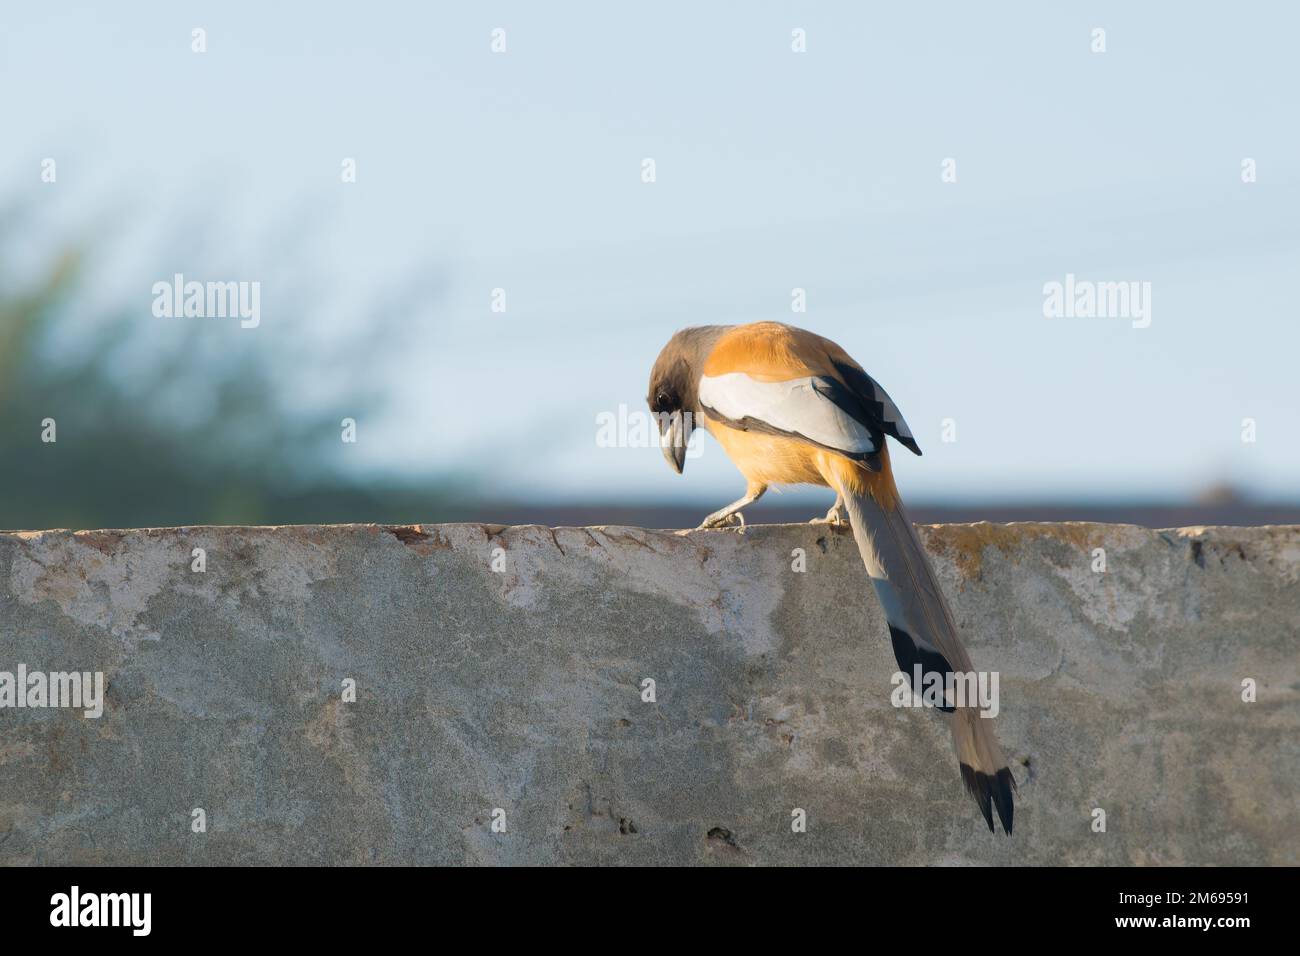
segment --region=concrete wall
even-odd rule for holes
[[[890,706],[893,659],[884,625],[849,535],[820,526],[771,526],[683,535],[630,528],[560,529],[482,526],[217,528],[0,534],[0,672],[102,670],[108,683],[102,718],[64,709],[0,709],[0,863],[134,863],[1295,864],[1300,861],[1300,527],[1146,530],[1119,525],[980,525],[922,528],[978,668],[1000,670],[1002,715],[996,725],[1020,786],[1014,837],[992,836],[961,789],[944,716]],[[807,811],[807,833],[791,832],[792,809]],[[192,548],[206,549],[206,572],[191,571]],[[1257,681],[1258,701],[1242,702],[1242,679]],[[640,681],[656,680],[656,703],[642,702]],[[1092,832],[1093,808],[1106,810],[1106,833]],[[193,809],[206,811],[207,832],[192,832]],[[345,678],[358,685],[356,703],[340,700]],[[491,832],[493,808],[505,810],[505,833]],[[795,548],[806,553],[806,572],[791,570]],[[1091,570],[1099,546],[1109,570]]]

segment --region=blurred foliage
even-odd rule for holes
[[[365,381],[377,366],[366,352],[391,339],[370,329],[365,344],[347,343],[332,357],[297,348],[292,354],[272,336],[225,336],[207,319],[180,322],[161,350],[147,299],[128,308],[101,309],[85,291],[92,254],[85,248],[70,249],[39,270],[15,268],[22,216],[0,209],[0,529],[139,527],[208,524],[278,524],[332,522],[423,522],[443,517],[449,482],[403,483],[391,478],[358,477],[340,466],[340,419],[348,416],[372,421],[381,398]],[[292,391],[305,375],[326,386],[327,398],[314,411]],[[42,442],[42,421],[55,420],[57,441]],[[401,314],[401,303],[388,303],[388,315]]]

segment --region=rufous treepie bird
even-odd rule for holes
[[[739,512],[775,484],[825,485],[837,492],[836,502],[823,520],[838,523],[846,509],[858,548],[885,613],[899,669],[911,679],[918,664],[927,684],[956,672],[974,672],[932,567],[897,493],[885,439],[887,434],[919,456],[921,451],[892,398],[840,346],[811,332],[771,321],[746,325],[687,328],[675,334],[660,353],[651,373],[648,401],[659,422],[664,455],[676,472],[682,473],[690,433],[701,423],[717,440],[748,482],[745,496],[704,519],[701,528],[719,527],[740,520]],[[963,781],[993,832],[992,806],[1008,835],[1012,830],[1014,781],[991,728],[992,720],[946,696],[939,709],[951,714],[952,733]]]

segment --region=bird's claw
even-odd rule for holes
[[[838,508],[832,507],[824,517],[819,517],[810,519],[809,524],[827,524],[837,528],[844,526],[846,524],[844,512]]]
[[[710,516],[706,518],[696,530],[703,530],[735,527],[739,534],[745,534],[745,521],[741,512],[737,511],[730,514],[718,517]]]

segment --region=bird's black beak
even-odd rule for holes
[[[659,413],[660,443],[665,458],[676,473],[682,474],[689,436],[685,427],[683,412],[679,410],[669,414]]]

